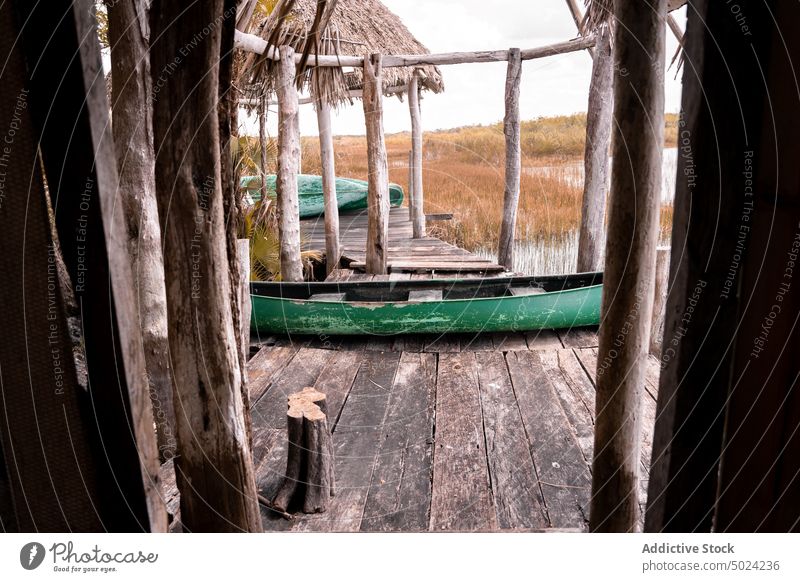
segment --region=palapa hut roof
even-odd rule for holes
[[[374,52],[386,55],[413,54],[429,54],[429,50],[413,36],[399,18],[378,0],[338,0],[327,26],[323,31],[317,53],[321,55],[363,56]],[[262,38],[269,39],[274,46],[291,45],[298,54],[304,49],[317,9],[317,0],[296,0],[292,9],[279,25],[278,36],[274,38],[279,11],[275,10],[260,22],[253,22],[249,30]],[[309,67],[299,80],[298,86],[311,92],[314,97],[321,97],[334,106],[342,102],[351,102],[349,91],[363,87],[363,72],[359,67],[347,73],[336,67]],[[440,70],[436,66],[392,67],[383,69],[383,90],[407,84],[416,68],[420,71],[420,87],[435,93],[443,91],[443,82]],[[272,93],[272,70],[273,62],[263,57],[254,56],[245,61],[242,78],[251,97]]]
[[[584,0],[587,8],[582,28],[584,33],[593,31],[599,26],[608,21],[613,12],[613,0]],[[686,4],[687,0],[667,0],[667,10],[670,12],[675,10]]]

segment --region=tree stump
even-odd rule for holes
[[[272,504],[276,510],[286,512],[290,507],[301,507],[304,513],[317,513],[326,511],[331,496],[335,494],[333,464],[334,457],[332,442],[326,415],[326,395],[310,387],[306,387],[301,391],[288,396],[287,424],[288,428],[288,457],[285,478],[274,498]]]

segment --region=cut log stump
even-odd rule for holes
[[[285,512],[291,509],[301,508],[304,513],[316,513],[323,512],[327,509],[330,499],[335,493],[335,484],[333,468],[334,454],[326,413],[326,395],[310,387],[306,387],[301,391],[288,396],[287,424],[288,428],[288,457],[284,481],[275,496],[272,503],[275,509]]]

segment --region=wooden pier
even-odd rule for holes
[[[389,214],[388,245],[388,273],[427,273],[436,272],[449,273],[490,274],[503,272],[505,268],[493,262],[431,236],[413,238],[412,225],[407,207],[392,207]],[[367,231],[368,216],[366,210],[360,212],[340,215],[339,219],[341,255],[352,271],[363,271],[366,257]],[[323,217],[301,220],[301,234],[304,249],[325,250],[325,233]],[[348,270],[343,273],[333,272],[329,278],[335,280],[348,275]]]
[[[309,385],[327,394],[336,457],[335,468],[338,489],[327,513],[310,515],[299,513],[289,522],[265,507],[261,509],[265,531],[411,531],[586,530],[588,525],[594,421],[594,401],[597,342],[596,327],[570,330],[504,334],[338,338],[326,337],[282,338],[263,348],[249,361],[248,371],[254,435],[254,459],[258,491],[266,498],[271,498],[282,479],[286,461],[286,396]],[[649,358],[643,410],[641,504],[645,503],[658,382],[658,360]]]

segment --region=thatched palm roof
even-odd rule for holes
[[[584,32],[589,32],[595,29],[602,24],[608,21],[613,13],[613,0],[586,0],[586,12],[583,25]],[[667,0],[667,7],[668,13],[675,10],[686,4],[687,0]]]
[[[413,36],[398,17],[377,0],[338,0],[328,25],[322,33],[322,41],[316,53],[358,56],[374,53],[389,54],[428,54],[429,50]],[[272,42],[275,46],[290,45],[299,53],[305,48],[317,9],[317,0],[296,0],[288,16],[281,21],[276,39],[274,33],[278,22],[277,9],[268,17],[251,24],[250,31]],[[303,74],[299,84],[317,97],[321,97],[333,105],[350,100],[349,90],[362,88],[363,74],[359,68],[347,73],[336,67],[312,67]],[[261,57],[251,57],[246,60],[242,78],[252,94],[271,93],[272,61]],[[384,89],[405,85],[411,78],[414,67],[393,67],[382,70]],[[443,91],[442,74],[436,66],[417,67],[421,72],[420,87],[436,93]]]

